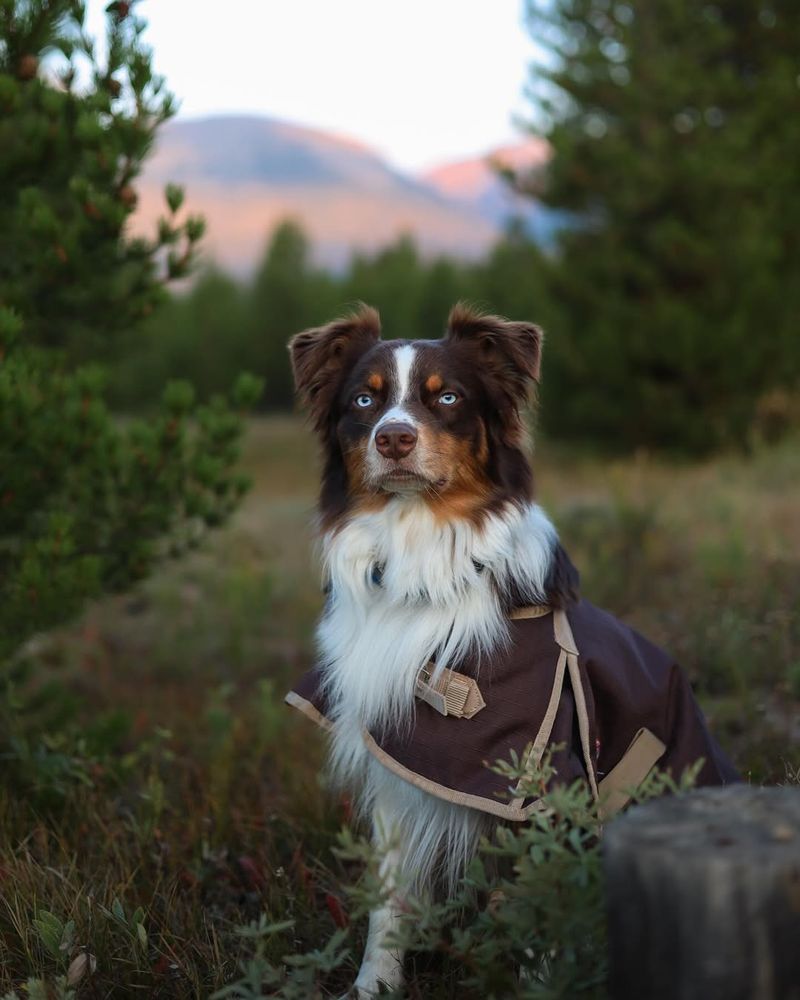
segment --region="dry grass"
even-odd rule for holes
[[[37,644],[38,673],[58,682],[75,720],[91,784],[76,784],[65,800],[4,795],[0,803],[0,991],[19,986],[30,975],[57,976],[83,948],[97,958],[97,972],[78,983],[78,997],[203,997],[234,977],[241,945],[232,928],[266,911],[271,919],[296,919],[293,943],[300,949],[326,940],[342,917],[337,901],[344,870],[329,849],[347,810],[323,796],[317,779],[322,747],[315,731],[281,706],[282,689],[312,658],[312,625],[321,604],[308,529],[316,479],[313,445],[298,422],[285,418],[253,423],[245,457],[256,486],[235,520],[194,557],[168,567],[134,594],[102,602],[79,623]],[[785,781],[800,772],[800,536],[796,484],[800,478],[800,452],[795,443],[755,455],[675,468],[647,458],[610,463],[543,445],[537,460],[540,491],[584,575],[586,595],[620,614],[672,650],[688,670],[723,742],[752,781]],[[41,929],[42,911],[52,912],[64,928],[63,950],[48,951]]]

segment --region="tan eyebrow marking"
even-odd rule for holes
[[[440,375],[436,374],[432,374],[425,382],[425,386],[428,391],[432,393],[440,391],[443,386],[443,381]]]
[[[367,385],[375,391],[380,391],[383,386],[383,379],[381,375],[377,373],[372,373],[367,380]]]

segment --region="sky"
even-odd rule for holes
[[[325,129],[366,143],[399,168],[412,171],[479,154],[520,138],[513,115],[527,116],[523,88],[535,49],[523,26],[523,0],[226,0],[216,3],[187,0],[142,0],[136,10],[149,23],[145,37],[153,50],[155,67],[180,101],[179,118],[193,118],[222,113],[257,113]],[[103,10],[108,0],[88,0],[88,27],[95,36],[103,33]]]

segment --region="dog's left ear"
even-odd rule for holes
[[[294,336],[288,344],[297,393],[310,412],[316,430],[321,433],[326,427],[343,377],[360,356],[372,347],[380,338],[380,319],[376,310],[362,303],[355,311],[322,327],[306,330]]]
[[[543,334],[541,329],[532,323],[511,321],[501,317],[483,314],[465,303],[457,303],[449,315],[446,339],[474,345],[481,366],[496,380],[501,383],[517,407],[524,402],[532,383],[539,382]]]

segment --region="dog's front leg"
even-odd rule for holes
[[[364,956],[353,990],[360,1000],[377,995],[381,983],[392,989],[399,987],[403,981],[403,951],[396,947],[387,947],[386,938],[396,928],[403,911],[398,886],[398,876],[401,866],[403,847],[399,831],[389,812],[377,806],[373,818],[373,841],[381,856],[379,871],[384,889],[388,894],[384,902],[370,913],[368,935]]]

